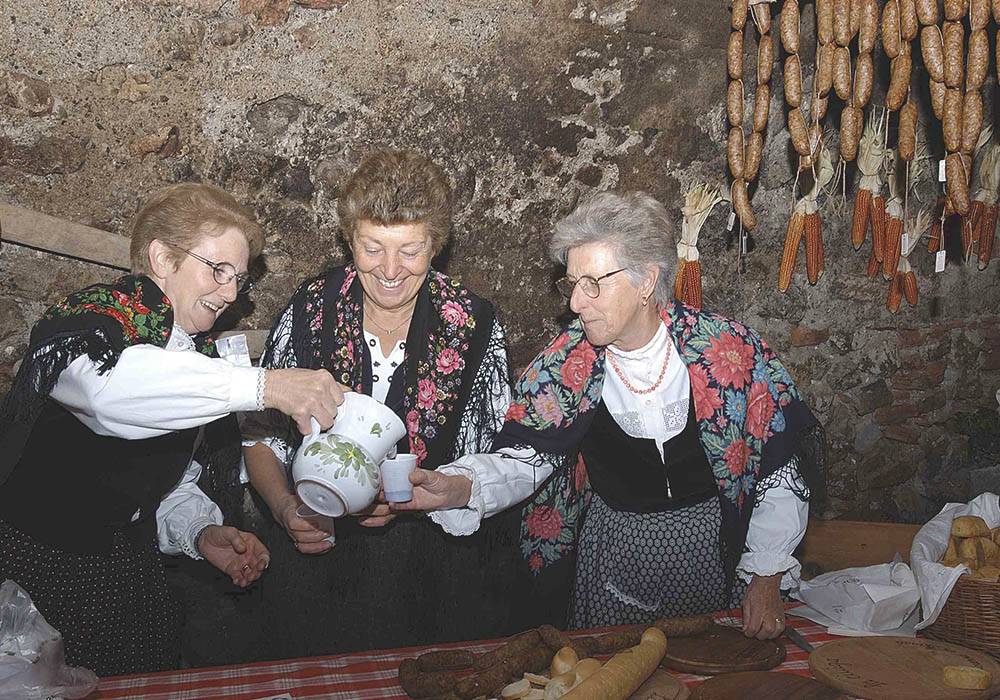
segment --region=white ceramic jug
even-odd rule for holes
[[[380,487],[379,465],[394,449],[396,444],[406,433],[404,423],[387,407],[370,396],[348,391],[331,430],[321,433],[319,423],[312,418],[313,431],[305,437],[293,461],[292,474],[296,490],[303,502],[318,513],[334,517],[365,510],[374,500]]]

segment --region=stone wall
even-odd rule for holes
[[[550,284],[558,272],[543,253],[550,226],[587,192],[612,187],[647,189],[666,203],[679,227],[683,191],[699,180],[725,186],[725,50],[729,17],[718,0],[519,0],[508,2],[445,0],[153,0],[142,3],[10,0],[0,7],[0,199],[127,236],[127,224],[146,194],[162,184],[186,180],[212,180],[253,205],[267,230],[266,275],[238,323],[243,327],[268,327],[298,281],[341,258],[335,206],[339,183],[373,144],[420,148],[443,164],[455,182],[457,201],[453,242],[440,265],[498,304],[507,323],[514,366],[524,366],[555,329],[563,306]],[[855,253],[849,240],[849,203],[833,189],[821,199],[827,271],[813,288],[800,270],[786,295],[775,286],[795,172],[784,124],[780,66],[776,66],[764,165],[753,199],[760,221],[743,264],[725,229],[728,210],[719,205],[701,233],[706,306],[752,324],[779,351],[827,428],[830,450],[828,515],[923,520],[945,501],[967,498],[970,488],[989,483],[990,449],[972,450],[968,426],[996,435],[995,391],[1000,383],[998,264],[981,271],[955,260],[939,275],[921,245],[912,257],[919,279],[920,304],[891,315],[885,308],[886,283],[866,278],[867,249]],[[113,276],[106,268],[5,244],[0,249],[0,387],[24,351],[30,325],[47,305],[69,290]],[[747,40],[747,82],[753,83],[756,45]],[[812,35],[810,10],[804,10],[803,32]],[[827,121],[834,128],[839,107],[833,102]],[[802,56],[812,56],[811,42],[803,41]]]

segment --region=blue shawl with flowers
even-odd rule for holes
[[[814,493],[821,487],[819,476],[822,446],[813,454],[804,454],[803,436],[820,432],[818,422],[800,398],[791,377],[774,353],[754,331],[741,323],[676,302],[660,312],[689,374],[700,441],[717,482],[724,523],[720,539],[730,582],[743,549],[759,480],[800,455],[799,470]],[[518,380],[503,429],[494,442],[494,448],[532,446],[556,471],[522,513],[521,550],[531,572],[539,575],[572,553],[589,495],[585,466],[578,456],[578,447],[600,402],[604,376],[604,348],[590,345],[577,318],[541,352]]]

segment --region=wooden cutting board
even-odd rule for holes
[[[682,681],[663,669],[656,669],[653,673],[634,694],[630,696],[629,700],[687,700],[690,695],[690,691]]]
[[[741,631],[735,628],[716,624],[700,635],[685,637],[672,637],[668,639],[667,651],[661,665],[676,670],[703,675],[712,675],[731,672],[769,669],[781,664],[785,658],[785,646],[770,640],[759,640],[745,637]]]
[[[874,700],[987,700],[1000,692],[1000,662],[982,652],[943,642],[903,637],[859,637],[828,642],[817,648],[809,657],[810,670],[817,679],[856,697]],[[947,665],[972,666],[990,671],[993,681],[991,688],[982,691],[952,688],[943,683],[943,668]]]
[[[847,696],[810,678],[777,671],[751,671],[745,672],[721,674],[707,680],[696,688],[692,694],[692,700],[847,700]]]

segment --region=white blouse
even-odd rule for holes
[[[96,434],[127,439],[144,439],[203,425],[236,411],[256,410],[258,381],[261,369],[236,365],[226,359],[211,358],[198,352],[191,337],[175,325],[165,348],[144,344],[126,347],[113,369],[103,375],[98,373],[96,364],[86,354],[76,358],[60,375],[50,395]],[[163,499],[156,513],[159,548],[166,554],[185,554],[197,559],[201,558],[195,546],[195,538],[205,526],[224,522],[221,511],[196,485],[203,467],[193,458],[177,485]]]
[[[403,339],[397,341],[390,351],[388,355],[383,354],[382,346],[376,335],[364,330],[365,339],[369,346],[371,361],[372,387],[372,396],[380,402],[385,403],[394,375],[403,363],[405,352],[405,343]]]
[[[644,347],[631,351],[624,351],[612,345],[607,348],[609,356],[601,393],[609,412],[625,433],[637,438],[655,439],[663,460],[662,443],[680,433],[686,425],[690,392],[689,376],[665,326],[661,324],[653,338]],[[468,507],[432,512],[429,516],[450,534],[467,535],[477,530],[482,519],[503,511],[530,496],[552,472],[551,465],[534,466],[539,460],[533,449],[505,449],[497,453],[469,455],[439,469],[443,473],[464,475],[472,481],[472,494]],[[789,479],[801,491],[807,490],[794,465],[790,464],[778,471],[788,471],[780,482],[767,489],[752,513],[744,552],[737,568],[739,575],[748,582],[753,574],[765,576],[782,572],[781,589],[798,588],[801,564],[791,555],[804,535],[808,517],[808,506],[784,482]],[[630,385],[639,390],[654,386],[660,374],[665,354],[668,358],[663,380],[655,391],[637,396],[629,390],[610,364],[614,361]]]

